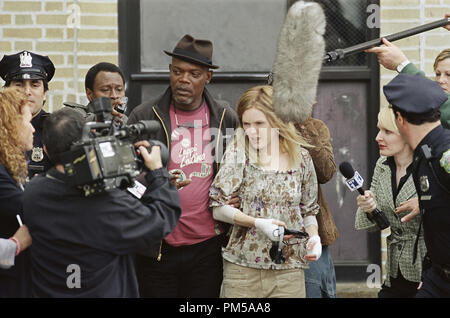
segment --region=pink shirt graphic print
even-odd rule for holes
[[[209,209],[209,189],[213,179],[213,168],[214,158],[212,154],[212,147],[209,120],[210,114],[205,100],[201,106],[193,111],[186,112],[175,108],[171,104],[170,111],[171,125],[172,129],[171,136],[171,150],[170,159],[168,167],[169,173],[178,170],[181,172],[181,180],[189,179],[193,182],[179,190],[182,212],[180,219],[174,231],[165,238],[167,243],[174,246],[189,245],[199,243],[216,235],[215,228],[215,222]]]

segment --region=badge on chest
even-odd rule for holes
[[[428,178],[425,174],[425,176],[421,176],[419,180],[420,180],[420,188],[422,192],[426,192],[428,191],[430,187]]]
[[[42,161],[44,157],[43,148],[39,147],[33,147],[32,152],[31,158],[33,162],[38,162]]]
[[[428,181],[428,176],[424,175],[419,178],[420,188],[421,192],[424,193],[428,192],[430,188],[429,179]],[[431,195],[421,195],[420,198],[422,200],[429,200],[431,199]]]

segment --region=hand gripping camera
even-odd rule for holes
[[[155,132],[161,128],[159,122],[152,120],[142,120],[135,124],[118,127],[112,118],[111,112],[112,107],[110,98],[101,97],[93,100],[88,106],[88,110],[96,115],[96,122],[86,122],[83,128],[81,139],[73,144],[68,152],[61,154],[61,158],[66,174],[74,185],[82,188],[85,196],[91,196],[115,188],[125,189],[133,185],[135,179],[142,171],[144,167],[143,161],[137,155],[134,145],[137,140],[142,140],[142,136],[148,135]],[[151,146],[156,145],[160,146],[163,165],[166,166],[169,158],[168,150],[164,144],[155,140],[149,140]]]

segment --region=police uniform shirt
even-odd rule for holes
[[[432,263],[441,264],[450,264],[450,131],[438,126],[430,132],[424,138],[415,149],[413,163],[408,169],[412,171],[414,181],[419,199],[419,204],[422,212],[424,235],[425,243]],[[422,149],[425,144],[431,149],[431,158],[427,160]],[[433,169],[431,169],[430,164],[432,165]]]
[[[0,76],[5,82],[29,80],[42,80],[48,83],[53,78],[55,71],[54,65],[48,56],[44,56],[28,51],[22,51],[15,54],[9,55],[4,55],[0,62]],[[41,109],[38,115],[33,118],[31,122],[35,130],[33,145],[33,149],[27,153],[28,165],[28,175],[30,179],[36,174],[42,173],[48,170],[51,164],[47,156],[43,150],[43,146],[41,140],[41,135],[44,117],[47,113]]]
[[[31,179],[35,174],[39,174],[47,171],[51,167],[51,163],[48,157],[44,152],[41,137],[42,130],[43,126],[43,122],[47,114],[44,110],[41,110],[38,115],[33,118],[31,122],[35,130],[33,140],[33,146],[32,150],[27,153],[28,163],[28,173]]]

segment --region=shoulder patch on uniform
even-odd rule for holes
[[[450,174],[450,149],[443,153],[443,154],[440,160],[440,165],[446,172]]]

